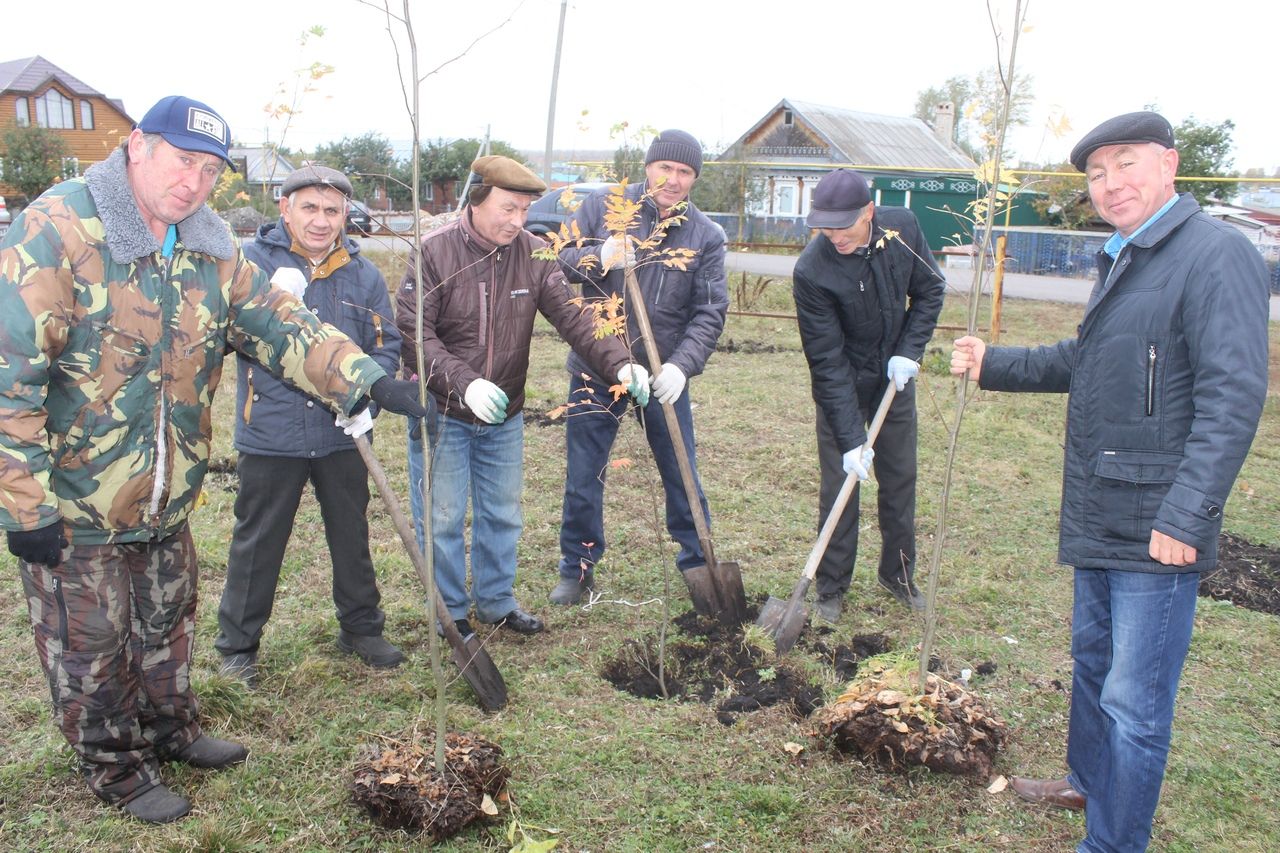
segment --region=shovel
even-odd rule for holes
[[[858,482],[857,474],[849,472],[824,523],[817,541],[790,598],[786,601],[770,596],[761,611],[756,624],[774,637],[777,653],[785,653],[793,647],[806,623],[808,614],[805,598],[839,520]],[[869,429],[865,446],[872,448],[896,393],[896,386],[890,381]]]
[[[700,614],[713,616],[726,625],[739,625],[747,616],[747,607],[740,567],[736,562],[720,562],[716,559],[709,529],[695,485],[691,466],[673,404],[664,402],[661,407],[672,442],[686,495],[706,564],[683,572],[695,609]],[[633,268],[629,266],[625,272],[625,283],[630,309],[636,317],[648,360],[652,369],[660,370],[661,362],[640,287]]]
[[[455,625],[437,588],[435,596],[435,606],[438,622],[446,640],[452,648],[452,660],[476,694],[483,709],[491,713],[501,710],[507,704],[507,690],[501,674],[476,635],[472,634],[464,638]],[[430,577],[414,534],[382,467],[374,455],[367,437],[359,434],[353,440],[376,485],[377,490],[424,585],[431,590]]]

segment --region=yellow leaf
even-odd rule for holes
[[[792,755],[798,755],[806,749],[803,745],[789,741],[784,744],[784,750]]]
[[[986,789],[988,793],[995,794],[1002,792],[1008,786],[1008,779],[1003,775],[998,775]]]
[[[394,785],[401,781],[403,777],[398,773],[393,773],[380,779],[380,783],[386,785]]]
[[[549,420],[556,420],[564,414],[568,407],[567,405],[561,405],[547,412],[547,416]]]
[[[480,808],[483,813],[492,817],[497,815],[499,811],[496,805],[492,799],[488,794],[484,794]]]

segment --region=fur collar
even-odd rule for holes
[[[106,160],[92,166],[85,173],[85,182],[92,196],[104,229],[113,262],[127,264],[160,251],[162,245],[146,227],[127,179],[125,152],[118,148]],[[229,260],[235,255],[235,244],[228,227],[207,205],[202,205],[197,211],[177,225],[179,241],[185,250],[209,255],[221,260]]]

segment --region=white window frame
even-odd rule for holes
[[[50,129],[75,129],[73,106],[72,100],[68,98],[55,88],[50,88],[36,99],[36,122],[38,126]],[[56,110],[58,114],[56,119],[64,123],[56,124],[51,123],[51,114]]]

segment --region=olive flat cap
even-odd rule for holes
[[[480,178],[482,186],[491,186],[518,193],[540,194],[546,191],[547,185],[526,166],[510,158],[499,155],[488,155],[477,159],[471,165],[471,170]]]
[[[809,228],[822,229],[842,229],[852,226],[864,208],[872,200],[865,177],[855,170],[837,168],[821,178],[812,194],[811,207],[805,223]]]
[[[1070,161],[1077,170],[1084,172],[1090,155],[1099,148],[1111,145],[1144,143],[1151,142],[1170,148],[1174,148],[1174,138],[1172,126],[1162,115],[1149,111],[1139,111],[1119,115],[1105,121],[1093,129],[1080,140],[1070,153]]]
[[[312,186],[322,186],[336,189],[349,199],[352,195],[353,190],[351,182],[342,172],[326,166],[318,165],[308,165],[296,169],[287,176],[281,188],[281,194],[286,197],[299,190]]]

